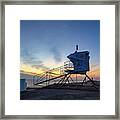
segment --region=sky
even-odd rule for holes
[[[21,72],[32,73],[40,73],[53,68],[58,67],[63,65],[65,61],[68,61],[67,56],[72,53],[75,52],[75,46],[79,44],[79,51],[89,50],[90,54],[90,65],[91,71],[97,74],[96,76],[99,77],[100,63],[100,21],[98,20],[21,20],[20,23],[20,64],[21,62],[20,68]]]

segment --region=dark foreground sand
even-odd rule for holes
[[[53,86],[55,87],[52,86],[44,88],[34,89],[29,89],[20,93],[20,99],[23,100],[100,100],[100,89],[99,85],[97,88],[95,88],[92,86],[85,86],[87,87],[79,86],[80,87],[72,86],[74,87],[70,86],[68,88],[68,84],[67,87],[63,86],[64,87],[57,87]]]

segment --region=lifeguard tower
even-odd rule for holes
[[[71,61],[73,65],[73,69],[71,70],[68,69],[64,71],[67,72],[69,74],[80,74],[85,75],[85,77],[82,83],[83,84],[86,80],[87,77],[88,79],[89,80],[95,85],[94,81],[87,75],[87,72],[90,71],[89,62],[90,56],[89,55],[89,51],[86,51],[78,52],[78,45],[76,45],[76,51],[73,53],[67,56],[67,58]]]
[[[89,57],[89,52],[87,51],[78,52],[78,45],[76,45],[76,51],[73,53],[67,56],[67,57],[73,64],[74,69],[72,70],[65,71],[71,74],[86,74],[86,72],[90,70],[89,65],[89,61],[90,55]]]
[[[57,83],[57,86],[67,85],[69,86],[71,84],[75,84],[75,80],[71,77],[72,74],[76,74],[77,75],[79,74],[85,77],[84,78],[83,80],[78,80],[80,81],[79,84],[77,80],[77,84],[84,86],[84,83],[87,83],[89,81],[91,82],[93,86],[97,86],[96,85],[93,80],[93,79],[90,78],[87,74],[88,71],[90,71],[89,62],[90,58],[89,53],[89,51],[80,51],[79,53],[78,49],[78,45],[76,45],[76,47],[75,52],[67,56],[67,58],[70,60],[66,62],[64,62],[64,66],[61,66],[57,68],[54,68],[45,72],[42,74],[33,76],[33,84],[36,85],[42,86],[42,87],[46,86],[55,85],[55,87]],[[60,71],[56,73],[55,71]]]

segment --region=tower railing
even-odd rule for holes
[[[65,61],[64,64],[64,71],[69,70],[73,70],[74,68],[73,63],[70,61]]]

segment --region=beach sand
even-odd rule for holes
[[[20,92],[20,99],[23,100],[100,100],[100,86],[95,87],[93,86],[88,85],[82,86],[74,84],[68,84],[70,85],[66,84],[68,85],[61,85],[63,86],[59,85],[60,86],[56,85],[52,85],[42,88],[30,89],[30,88],[25,91]]]

